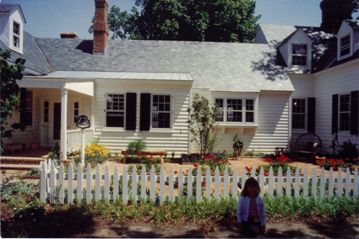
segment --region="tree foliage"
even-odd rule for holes
[[[352,19],[352,15],[353,13],[358,11],[359,7],[359,2],[356,0],[322,0],[320,6],[323,12],[322,19],[321,27],[324,31],[332,33],[337,33],[343,20],[348,19]]]
[[[216,134],[213,130],[213,126],[215,122],[216,118],[217,112],[216,108],[210,106],[208,101],[205,97],[195,94],[192,104],[191,108],[187,109],[190,115],[190,120],[188,121],[190,130],[192,134],[192,139],[197,145],[200,151],[201,156],[206,155],[214,150],[215,145],[216,141]]]
[[[158,40],[209,41],[234,42],[249,42],[253,40],[259,16],[255,16],[255,0],[213,0],[209,1],[187,0],[136,0],[136,6],[142,11],[138,12],[137,8],[133,8],[130,13],[126,11],[121,11],[120,7],[112,6],[109,13],[109,21],[110,29],[113,33],[112,38],[131,39]]]
[[[0,56],[1,78],[0,82],[1,86],[1,99],[0,103],[1,113],[0,121],[1,125],[1,152],[3,149],[3,145],[2,138],[10,138],[13,130],[19,128],[24,129],[24,126],[22,124],[18,123],[11,125],[11,128],[7,127],[8,123],[8,119],[12,116],[13,111],[19,103],[19,93],[20,89],[15,80],[22,80],[22,73],[24,69],[25,60],[20,58],[16,59],[14,64],[7,62],[10,57],[10,51],[6,50],[0,49]]]

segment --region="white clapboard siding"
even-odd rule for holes
[[[46,202],[64,204],[82,203],[84,198],[87,204],[98,201],[113,202],[120,199],[126,205],[128,201],[147,200],[147,193],[151,201],[162,203],[166,201],[173,202],[179,197],[194,199],[198,202],[204,197],[208,199],[217,198],[238,197],[237,183],[239,179],[243,189],[247,174],[244,169],[240,179],[236,168],[231,177],[227,167],[221,177],[218,166],[212,176],[208,167],[203,175],[200,167],[197,172],[193,177],[191,168],[188,171],[188,175],[184,176],[181,167],[178,171],[178,175],[175,175],[173,167],[169,168],[169,175],[165,175],[165,167],[161,168],[160,173],[156,175],[155,168],[151,167],[148,178],[145,166],[144,165],[138,175],[137,167],[133,167],[129,175],[125,164],[121,176],[117,167],[115,167],[112,175],[107,165],[105,166],[103,175],[98,164],[94,171],[88,164],[84,175],[83,165],[80,164],[76,166],[69,164],[66,174],[62,163],[57,171],[54,164],[50,162],[41,164],[40,181],[40,200]],[[258,178],[262,193],[272,197],[279,197],[284,194],[289,197],[311,196],[322,198],[335,196],[358,197],[359,185],[358,170],[351,172],[349,168],[345,169],[345,179],[341,169],[335,174],[331,168],[327,178],[323,167],[318,174],[314,168],[309,178],[306,168],[302,177],[298,168],[293,176],[289,169],[284,176],[280,167],[276,176],[270,167],[268,176],[264,175],[264,171],[261,167]],[[187,191],[187,195],[183,195],[184,187]],[[212,183],[214,183],[214,192],[212,195]],[[113,191],[109,188],[113,181]]]

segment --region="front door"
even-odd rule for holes
[[[61,121],[61,103],[54,103],[54,109],[53,126],[53,140],[60,140]]]

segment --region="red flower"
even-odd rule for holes
[[[174,174],[177,174],[178,173],[176,169],[174,172]]]
[[[195,163],[192,165],[196,168],[199,166],[197,165],[199,164]]]
[[[245,170],[246,168],[247,172],[250,172],[252,169],[252,167],[247,167],[246,165]]]
[[[268,176],[268,172],[266,170],[264,173],[264,176]]]

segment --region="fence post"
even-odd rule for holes
[[[101,189],[100,185],[101,181],[101,177],[99,168],[99,164],[96,165],[95,180],[95,201],[97,201],[101,200]]]
[[[47,192],[46,177],[47,177],[46,172],[46,167],[44,162],[41,162],[40,179],[40,198],[41,202],[46,203]]]
[[[321,169],[320,180],[320,198],[324,198],[325,190],[326,178],[325,180],[324,168]]]
[[[354,179],[353,192],[354,190],[353,194],[355,197],[359,196],[359,181],[358,168],[355,168],[354,173]]]
[[[234,167],[233,171],[232,186],[231,193],[232,197],[233,197],[237,198],[238,196],[238,169],[237,167]]]
[[[81,203],[81,202],[83,198],[83,167],[82,163],[80,163],[78,164],[77,179],[77,203]]]
[[[113,186],[113,202],[117,201],[119,197],[119,173],[117,165],[116,165],[114,169],[114,174],[113,181],[114,179]]]
[[[92,179],[92,175],[91,168],[90,164],[87,164],[86,181],[86,203],[89,204],[91,203],[92,199],[92,189],[91,185]]]
[[[264,195],[264,171],[263,167],[260,168],[259,177],[259,184],[261,191],[261,195]]]
[[[161,205],[165,200],[164,188],[165,186],[165,181],[164,168],[162,164],[160,172],[160,189],[159,196]]]
[[[312,175],[311,190],[311,195],[312,197],[316,197],[317,195],[317,183],[318,185],[317,181],[316,168],[313,168]]]
[[[343,188],[342,171],[340,167],[339,167],[338,171],[337,182],[337,186],[336,195],[340,197],[341,197],[343,192]]]
[[[59,173],[59,179],[58,183],[59,187],[59,202],[60,204],[64,204],[64,197],[65,199],[64,190],[64,167],[63,163],[60,164]]]
[[[137,202],[137,168],[135,164],[132,169],[131,180],[131,199],[134,201],[132,202]]]
[[[147,198],[146,193],[146,182],[147,180],[146,169],[145,165],[143,165],[141,171],[141,199],[145,201],[146,201]]]
[[[330,167],[329,179],[328,192],[329,197],[333,196],[334,188],[334,180],[333,169],[334,168]]]
[[[278,172],[278,176],[277,174],[278,179],[277,186],[277,196],[280,197],[282,196],[283,192],[283,178],[282,167],[279,167]]]
[[[201,167],[199,167],[197,171],[196,178],[196,200],[198,203],[201,199],[202,195],[202,174]]]
[[[228,166],[225,167],[224,176],[223,191],[223,195],[226,199],[227,198],[229,193],[228,194],[229,182],[229,177]]]
[[[184,183],[183,175],[183,171],[181,166],[180,165],[178,172],[178,196],[179,198],[183,196],[183,181]]]
[[[291,195],[292,181],[291,183],[292,180],[290,168],[288,167],[286,174],[286,195],[287,197],[291,197]]]
[[[245,168],[242,168],[241,180],[240,185],[241,183],[241,190],[243,190],[245,181],[246,181],[247,176],[247,172],[246,172]]]
[[[124,205],[127,205],[128,201],[128,178],[127,167],[128,166],[124,165],[122,176],[122,200]]]
[[[105,169],[104,186],[104,198],[105,202],[109,202],[110,198],[110,187],[109,170],[108,165],[106,165]]]
[[[346,179],[345,186],[345,196],[348,197],[350,196],[351,186],[350,188],[351,184],[351,180],[349,167],[347,167],[346,170],[346,177],[345,181]]]
[[[156,197],[155,192],[155,186],[156,180],[155,169],[153,165],[152,166],[150,170],[150,200],[153,202],[155,202],[156,198],[154,197]]]
[[[188,170],[187,181],[187,196],[189,200],[193,195],[193,178],[192,174],[193,170],[191,166]]]
[[[174,197],[174,170],[172,165],[170,168],[169,183],[169,200],[170,202],[174,202],[175,198]]]
[[[294,195],[295,197],[299,197],[300,185],[300,173],[298,168],[296,168],[295,173],[294,191]]]
[[[307,197],[308,195],[308,181],[309,183],[308,177],[308,173],[307,168],[305,168],[303,174],[303,193],[304,197]]]
[[[274,180],[273,171],[272,167],[269,168],[268,181],[268,195],[271,197],[273,197],[273,192]]]
[[[56,193],[56,175],[54,162],[51,160],[50,162],[49,160],[50,168],[50,179],[49,183],[50,189],[50,203],[53,204],[55,203]]]
[[[205,198],[210,199],[211,195],[211,175],[209,167],[207,167],[206,170],[206,183],[205,194]]]

